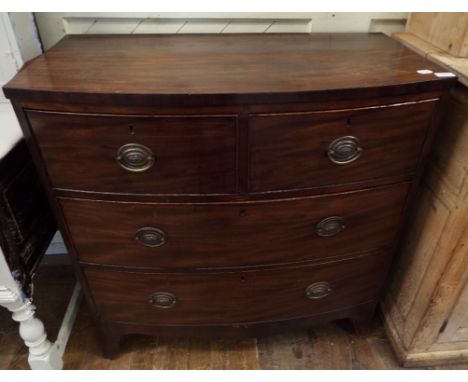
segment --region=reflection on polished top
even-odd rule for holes
[[[108,95],[117,103],[122,95],[171,97],[172,102],[178,97],[194,99],[200,96],[219,95],[229,96],[230,102],[240,103],[249,101],[253,95],[284,97],[277,100],[286,101],[285,96],[318,96],[324,90],[349,91],[353,89],[372,88],[380,89],[380,96],[387,86],[393,86],[393,92],[385,95],[394,95],[399,85],[412,86],[414,91],[425,89],[438,90],[447,86],[447,81],[438,78],[433,74],[418,74],[418,70],[427,69],[436,71],[438,67],[386,36],[378,34],[255,34],[248,35],[71,35],[66,37],[46,53],[26,65],[19,74],[5,88],[6,95],[22,98],[29,98],[40,95],[42,100],[53,100],[62,93],[82,95],[93,93]]]

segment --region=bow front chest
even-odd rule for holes
[[[201,335],[226,336],[256,335],[350,317],[359,330],[369,321],[380,296],[435,128],[443,94],[454,84],[454,78],[435,75],[443,70],[381,34],[265,35],[196,35],[68,36],[47,52],[26,65],[3,90],[12,101],[74,263],[75,269],[103,340],[104,355],[111,356],[117,351],[120,337],[129,333],[190,336]]]

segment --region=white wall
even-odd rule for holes
[[[49,48],[62,38],[66,34],[75,34],[120,33],[124,34],[139,33],[271,33],[286,32],[295,33],[326,32],[382,32],[387,34],[404,30],[408,13],[35,13],[38,28],[45,49]]]
[[[0,13],[0,87],[10,80],[16,73],[23,63],[13,30],[7,13]],[[0,92],[0,103],[8,103],[2,92]]]
[[[0,13],[0,87],[10,80],[16,73],[23,63],[11,24],[9,19],[7,13]],[[19,125],[9,101],[4,96],[0,90],[0,158],[7,154],[13,146],[21,139],[22,135]]]
[[[9,18],[16,38],[16,42],[18,46],[23,62],[26,62],[34,58],[42,53],[42,49],[35,24],[33,13],[27,12],[18,13],[14,12],[9,14]]]

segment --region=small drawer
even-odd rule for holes
[[[174,204],[112,202],[59,198],[80,261],[99,264],[167,269],[198,269],[290,263],[358,253],[392,245],[402,216],[403,205],[408,191],[407,183],[369,190],[324,196],[246,203]]]
[[[296,114],[252,115],[249,120],[249,192],[258,192],[326,187],[363,182],[379,178],[403,177],[414,172],[428,129],[430,120],[435,104],[435,99],[415,104],[396,106],[387,106],[350,110]]]
[[[385,276],[387,256],[382,253],[323,264],[255,271],[206,273],[146,273],[111,270],[84,267],[84,272],[98,310],[104,320],[161,325],[216,325],[285,320],[311,316],[339,309],[344,309],[376,299]]]
[[[198,117],[178,117],[104,116],[65,114],[28,111],[27,115],[47,168],[53,187],[61,189],[83,190],[98,192],[121,193],[166,194],[228,194],[236,191],[236,118],[228,116]]]

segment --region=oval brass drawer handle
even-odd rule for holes
[[[135,240],[143,245],[150,247],[158,247],[164,245],[166,242],[166,234],[161,230],[157,228],[149,227],[142,227],[136,231],[135,236]]]
[[[143,172],[147,170],[152,167],[155,161],[155,157],[151,149],[143,145],[135,143],[131,143],[122,146],[119,148],[116,159],[120,166],[124,169],[130,172],[138,173]]]
[[[168,308],[172,308],[176,305],[177,301],[177,300],[174,294],[167,292],[156,292],[149,296],[148,302],[155,307],[160,308],[166,309]]]
[[[347,164],[353,162],[361,156],[363,149],[360,145],[359,139],[353,136],[344,136],[334,140],[329,146],[327,152],[329,160],[335,164],[342,165]]]
[[[327,282],[315,282],[317,283],[310,284],[305,290],[305,291],[307,298],[312,299],[321,299],[329,295],[332,291],[330,284]]]
[[[329,237],[333,236],[337,234],[346,228],[346,224],[344,218],[337,216],[332,216],[325,218],[318,222],[316,226],[315,231],[318,236],[325,237]]]

